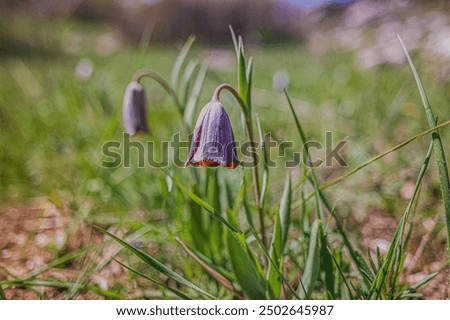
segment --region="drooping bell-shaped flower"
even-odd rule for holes
[[[236,168],[239,164],[235,148],[235,142],[233,132],[229,118],[221,102],[214,99],[203,107],[197,121],[194,132],[190,151],[185,166],[194,165],[192,166],[215,167],[221,166],[229,168]]]
[[[147,119],[146,104],[146,96],[145,91],[142,85],[136,81],[132,81],[127,87],[125,91],[123,102],[123,108],[122,113],[125,132],[131,136],[140,135],[144,135],[148,133]]]

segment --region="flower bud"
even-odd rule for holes
[[[133,81],[127,87],[125,91],[123,102],[123,108],[122,113],[125,132],[131,136],[140,135],[144,135],[148,133],[147,119],[146,104],[146,96],[145,91],[143,87],[139,82]]]

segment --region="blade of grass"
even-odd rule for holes
[[[291,205],[292,199],[291,180],[289,172],[286,178],[283,192],[280,203],[280,207],[279,211],[281,231],[282,242],[281,247],[281,253],[283,253],[288,239],[289,227],[291,223]]]
[[[191,250],[180,238],[176,237],[176,240],[181,246],[188,256],[189,256],[208,272],[215,280],[240,299],[244,299],[241,293],[236,290],[233,285],[229,280],[216,270],[212,267],[206,263]]]
[[[320,185],[320,191],[324,191],[324,190],[341,182],[359,171],[365,167],[369,165],[391,153],[405,146],[414,141],[431,133],[440,128],[450,125],[450,120],[448,120],[434,127],[424,131],[406,140],[399,144],[376,156],[368,160],[357,167],[340,176],[330,180]],[[314,191],[305,197],[305,201],[311,199],[314,195]],[[294,208],[298,206],[301,202],[301,200],[294,202]]]
[[[424,161],[419,172],[416,182],[413,194],[395,232],[390,246],[383,263],[375,277],[370,290],[371,292],[371,298],[375,299],[379,298],[387,275],[392,267],[394,266],[395,256],[402,241],[406,224],[410,215],[414,203],[419,193],[420,187],[431,157],[434,145],[432,140],[429,147]]]
[[[248,112],[248,117],[251,118],[252,114],[252,108],[251,91],[252,87],[253,69],[253,57],[250,57],[248,61],[246,73],[247,89],[244,97],[247,106]]]
[[[320,271],[320,233],[321,224],[320,220],[315,220],[312,227],[311,232],[307,258],[303,275],[302,276],[302,282],[304,285],[303,289],[300,285],[297,292],[302,299],[310,299],[313,290],[319,275]]]
[[[183,119],[185,123],[189,128],[193,128],[193,122],[195,111],[198,101],[199,96],[204,84],[205,77],[207,73],[209,65],[209,61],[205,60],[202,64],[198,73],[195,81],[190,95],[187,101],[186,106],[184,110],[184,115]]]
[[[188,53],[192,45],[195,40],[195,36],[190,36],[185,43],[177,57],[173,65],[171,75],[171,83],[170,81],[171,86],[176,93],[177,93],[179,76],[183,65],[186,59]]]
[[[84,283],[71,282],[55,280],[38,280],[28,279],[26,280],[20,280],[6,281],[0,282],[0,285],[4,284],[3,285],[29,288],[39,294],[40,293],[32,288],[35,287],[51,287],[65,289],[74,287],[78,290],[84,290],[97,293],[103,296],[111,299],[120,300],[124,299],[123,295],[120,294],[111,290],[102,290],[96,285],[88,285]]]
[[[321,251],[321,263],[325,279],[325,283],[329,297],[327,298],[334,300],[336,299],[336,283],[335,270],[333,267],[333,263],[332,258],[328,250],[329,246],[326,232],[324,230],[322,237],[321,244],[322,242]]]
[[[206,217],[202,211],[202,207],[195,202],[191,200],[188,202],[188,206],[189,218],[190,222],[188,225],[189,232],[192,240],[196,249],[205,254],[211,255],[209,246],[207,244],[207,231],[205,226],[204,228]],[[196,193],[198,192],[196,184],[193,187]]]
[[[270,248],[270,254],[271,258],[274,263],[270,263],[267,269],[266,284],[266,296],[271,300],[275,299],[276,300],[280,298],[282,287],[282,281],[279,275],[283,275],[283,244],[282,225],[280,216],[280,212],[278,209],[275,216],[275,222],[271,245]]]
[[[160,282],[141,272],[131,267],[126,265],[114,258],[111,258],[123,267],[136,274],[150,281],[155,284],[164,288],[185,300],[190,300],[192,299],[183,293],[165,284]]]
[[[199,205],[209,213],[216,219],[222,223],[224,225],[231,231],[234,233],[239,233],[239,230],[237,229],[233,226],[219,213],[208,203],[195,194],[190,191],[185,187],[176,179],[172,178],[174,182],[183,193],[187,196],[193,201]]]
[[[53,280],[25,280],[17,279],[19,280],[4,281],[0,281],[0,285],[8,286],[29,287],[41,286],[61,288],[70,288],[74,286],[78,287],[80,289],[86,288],[86,285],[81,283]]]
[[[245,176],[243,177],[242,186],[240,192],[240,197],[238,200],[242,199],[243,204],[244,208],[244,212],[246,217],[247,222],[252,229],[256,230],[252,217],[253,215],[248,197],[248,195],[246,189],[246,185],[247,185]]]
[[[138,57],[137,58],[134,62],[134,67],[129,70],[134,70],[138,68],[143,62],[149,46],[153,32],[154,28],[154,22],[147,22],[142,33],[142,35],[139,42],[138,50],[138,54],[134,56]]]
[[[415,294],[418,294],[414,291],[425,285],[434,279],[437,274],[439,274],[439,271],[428,275],[423,278],[406,290],[401,293],[398,297],[395,298],[400,299],[409,299],[413,298]]]
[[[23,277],[25,279],[29,279],[34,277],[50,269],[58,266],[72,260],[80,257],[84,255],[89,252],[102,249],[109,242],[104,242],[106,243],[99,244],[91,247],[85,248],[80,249],[69,253],[63,256],[58,258],[47,264],[34,270]]]
[[[192,59],[188,61],[188,62],[182,76],[181,83],[180,91],[181,91],[180,95],[182,98],[181,104],[182,103],[185,107],[188,100],[190,87],[193,77],[194,74],[197,69],[198,63],[196,59]]]
[[[95,226],[98,230],[110,237],[113,240],[131,252],[139,258],[149,266],[161,273],[186,286],[211,299],[217,299],[217,298],[200,288],[184,278],[161,263],[157,260],[146,253],[136,248],[119,238],[105,230],[99,227]]]
[[[352,290],[347,280],[347,278],[344,274],[338,262],[334,256],[330,248],[327,245],[327,248],[326,248],[339,273],[340,274],[343,281],[347,290],[351,300],[354,300],[354,297],[352,293]]]
[[[264,201],[265,201],[269,183],[269,169],[268,164],[269,162],[267,150],[262,132],[263,132],[262,129],[261,125],[260,120],[257,114],[256,115],[256,121],[258,130],[259,140],[260,140],[263,157],[263,165],[262,180],[261,193],[260,206],[264,207]]]
[[[426,276],[410,287],[410,290],[416,290],[423,286],[432,280],[433,280],[436,275],[440,273],[439,272],[435,272]]]
[[[229,253],[229,257],[236,277],[242,289],[250,299],[262,300],[265,299],[265,287],[263,279],[262,279],[256,263],[256,259],[250,255],[251,253],[245,240],[244,235],[236,233],[237,237],[227,232],[227,242]]]
[[[123,249],[119,245],[115,250],[110,253],[110,257],[100,257],[101,251],[96,251],[94,257],[88,257],[87,253],[82,257],[81,267],[77,275],[75,283],[82,283],[87,284],[89,280],[90,275],[101,270],[109,263],[111,258],[119,253]],[[152,226],[150,225],[145,225],[125,238],[125,242],[131,242],[139,238],[146,233],[151,230]],[[65,298],[66,299],[73,299],[79,291],[79,285],[78,287],[74,287],[69,290]],[[91,241],[92,233],[93,228],[91,226],[89,236],[88,245]]]
[[[0,286],[0,300],[7,300],[3,289],[1,285]]]
[[[447,232],[447,252],[450,259],[450,182],[448,169],[443,144],[438,130],[432,133],[432,137],[434,146],[434,151],[439,174],[440,178],[442,198],[444,204]],[[424,87],[406,47],[401,38],[397,33],[397,35],[404,52],[417,85],[428,122],[430,128],[437,126],[437,122],[432,110]]]
[[[310,181],[313,186],[314,190],[314,194],[316,195],[317,207],[319,213],[319,217],[325,224],[325,218],[322,209],[320,205],[320,199],[324,200],[324,198],[321,194],[319,189],[320,189],[319,183],[312,166],[309,166],[311,163],[311,159],[309,149],[308,140],[295,111],[290,97],[287,91],[283,90],[288,103],[289,107],[294,118],[295,124],[303,146],[304,146],[305,158],[308,165],[311,173],[308,177],[309,182]],[[304,170],[307,165],[302,162]]]
[[[237,59],[239,56],[239,47],[236,35],[234,31],[234,30],[230,24],[229,27],[229,28],[231,35],[233,43],[235,49],[236,57]]]
[[[235,276],[232,272],[227,269],[226,268],[214,263],[209,257],[207,257],[200,252],[194,250],[186,245],[189,250],[191,250],[194,255],[204,263],[214,269],[229,281],[232,282],[236,280]]]
[[[254,237],[259,247],[262,251],[270,266],[271,265],[278,274],[279,277],[295,298],[300,299],[296,292],[285,278],[278,268],[276,268],[277,264],[275,262],[271,257],[269,252],[263,243],[256,230],[253,224],[252,219],[252,212],[249,204],[245,187],[245,177],[244,177],[239,196],[236,200],[233,210],[237,212],[239,205],[240,201],[242,200],[244,207],[245,214],[249,223],[251,233]]]

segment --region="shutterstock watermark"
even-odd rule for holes
[[[349,140],[339,140],[335,142],[333,138],[333,133],[328,131],[325,135],[325,142],[309,141],[299,147],[292,141],[278,141],[273,139],[271,134],[267,133],[262,141],[254,141],[234,142],[230,145],[221,145],[217,142],[202,142],[197,144],[198,149],[195,153],[203,159],[210,159],[227,158],[227,153],[234,149],[238,156],[242,167],[249,168],[255,165],[260,165],[264,160],[267,167],[274,168],[282,165],[287,168],[299,167],[303,165],[314,168],[322,166],[329,167],[336,165],[343,167],[349,167],[342,152]],[[188,151],[191,147],[191,134],[188,141],[181,139],[181,135],[178,133],[173,136],[171,141],[162,141],[158,143],[151,141],[145,141],[130,139],[129,135],[123,134],[121,141],[113,140],[105,142],[102,147],[103,160],[100,166],[110,168],[138,166],[140,168],[146,167],[163,168],[171,166],[184,167],[186,162]],[[266,156],[262,156],[262,150],[265,150]]]

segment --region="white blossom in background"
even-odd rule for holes
[[[78,80],[82,81],[86,81],[90,80],[93,74],[94,69],[94,65],[92,61],[88,59],[82,59],[80,60],[79,60],[75,68],[75,75]]]
[[[273,87],[275,90],[282,91],[288,88],[290,82],[290,78],[288,73],[286,71],[282,70],[279,70],[275,72],[273,76]]]

